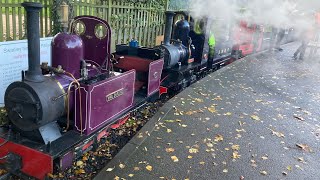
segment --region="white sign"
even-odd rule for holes
[[[28,49],[27,40],[20,40],[18,41],[0,42],[0,107],[4,106],[4,96],[6,88],[13,82],[21,80],[22,71],[28,69]],[[41,62],[47,62],[51,65],[51,46],[52,36],[47,38],[40,38],[40,58]]]

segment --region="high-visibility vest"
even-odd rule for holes
[[[216,41],[214,34],[211,32],[210,33],[209,39],[208,43],[209,47],[215,47]]]

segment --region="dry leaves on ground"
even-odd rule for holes
[[[303,150],[308,152],[312,152],[312,150],[308,145],[304,144],[296,144],[296,146]]]
[[[216,142],[223,141],[223,136],[219,134],[217,136],[216,134],[214,141]]]
[[[171,153],[169,152],[174,152],[176,150],[173,148],[166,148],[166,152]]]
[[[256,115],[251,115],[251,118],[256,121],[260,121],[260,118]]]
[[[147,165],[146,168],[148,171],[152,171],[153,167],[151,165]]]
[[[194,148],[190,148],[189,151],[189,153],[194,154],[194,153],[198,153],[200,151],[198,149]]]
[[[180,160],[175,156],[171,156],[171,158],[173,161],[174,162],[178,162]]]

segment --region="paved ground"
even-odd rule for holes
[[[320,125],[320,89],[319,85],[320,77],[320,59],[316,60],[307,59],[303,61],[290,59],[297,44],[284,46],[284,52],[276,52],[273,57],[261,55],[240,60],[212,74],[184,91],[168,102],[150,122],[142,129],[140,134],[133,138],[95,179],[191,179],[289,179],[320,179],[320,147],[319,143]]]

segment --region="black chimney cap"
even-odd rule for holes
[[[41,8],[44,6],[40,3],[34,2],[24,2],[20,4],[24,7],[37,8]]]

